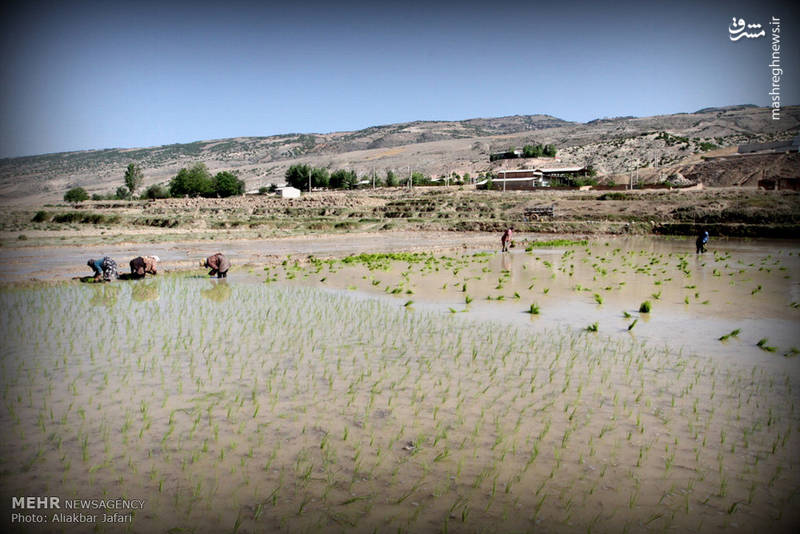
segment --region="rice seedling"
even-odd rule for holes
[[[529,309],[528,308],[528,313],[532,315],[538,315],[540,312],[540,308],[538,304],[536,303],[531,303]]]
[[[491,293],[499,274],[510,294],[523,295],[532,277],[558,273],[551,285],[556,313],[577,281],[610,300],[591,279],[610,278],[601,285],[619,299],[637,298],[636,287],[650,287],[655,275],[669,313],[678,283],[668,281],[677,261],[647,250],[630,254],[593,246],[565,257],[550,256],[552,270],[530,256],[525,281],[506,276],[497,256],[423,257],[419,262],[386,260],[378,286],[365,263],[321,260],[295,269],[293,260],[273,272],[284,273],[277,284],[230,283],[232,300],[195,305],[205,287],[194,279],[158,278],[159,301],[133,305],[129,286],[120,285],[112,315],[86,323],[93,310],[91,288],[66,285],[0,293],[9,318],[0,328],[11,349],[0,361],[1,423],[10,431],[0,441],[0,455],[30,467],[28,473],[9,472],[4,483],[24,488],[29,476],[39,476],[56,493],[84,486],[119,492],[137,486],[147,493],[147,516],[137,516],[135,530],[151,530],[173,515],[184,516],[186,525],[218,530],[265,530],[408,530],[443,523],[435,501],[444,496],[444,516],[468,530],[524,531],[537,528],[535,521],[577,529],[612,530],[618,525],[685,530],[696,528],[698,510],[703,510],[706,528],[722,528],[732,515],[744,530],[766,522],[775,512],[764,502],[782,502],[793,490],[791,473],[800,468],[795,454],[797,413],[786,400],[796,397],[795,379],[773,369],[680,352],[610,332],[609,337],[581,335],[574,321],[556,329],[542,322],[471,320],[471,314],[446,313],[466,281],[478,312],[523,316]],[[384,287],[416,290],[421,309],[408,314]],[[702,284],[707,295],[724,291],[743,298],[753,288],[736,277],[737,286]],[[327,264],[325,290],[305,287],[305,275]],[[609,487],[624,501],[612,519],[596,511],[608,503]],[[660,473],[650,481],[653,496],[638,487],[643,474]],[[712,315],[730,298],[725,293],[708,305]],[[769,272],[756,281],[772,292]],[[686,269],[694,275],[699,266],[687,261]],[[361,294],[346,293],[347,285],[356,285]],[[434,292],[443,303],[428,305]],[[368,289],[383,296],[365,298]]]
[[[776,352],[777,348],[773,346],[768,345],[768,339],[766,338],[762,338],[757,342],[756,346],[762,350],[768,352]]]
[[[650,301],[643,301],[640,306],[639,308],[639,312],[642,313],[650,313],[652,308]]]
[[[736,337],[741,333],[741,329],[736,328],[727,334],[726,334],[718,338],[719,341],[725,341],[730,338],[732,337]]]

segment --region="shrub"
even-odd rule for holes
[[[49,221],[52,215],[46,211],[42,210],[41,210],[36,213],[32,219],[32,222],[44,222]]]
[[[121,186],[117,188],[117,189],[114,195],[114,200],[130,200],[132,197],[131,191],[125,186]]]
[[[67,191],[64,196],[63,199],[68,202],[73,203],[81,202],[89,199],[89,195],[85,189],[81,187],[76,187]]]
[[[164,186],[156,184],[153,184],[146,189],[142,195],[142,198],[151,199],[159,199],[168,198],[170,195],[168,190]]]

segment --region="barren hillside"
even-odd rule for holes
[[[361,175],[376,173],[382,177],[388,169],[404,175],[411,170],[434,176],[452,173],[477,175],[482,172],[531,166],[532,161],[522,159],[489,163],[489,153],[527,144],[555,144],[559,151],[557,164],[591,165],[603,175],[629,172],[637,168],[668,167],[698,160],[706,151],[738,144],[791,138],[800,132],[800,107],[784,107],[782,121],[771,121],[768,109],[749,106],[733,106],[725,108],[709,108],[697,112],[639,118],[627,117],[595,120],[584,124],[568,122],[548,115],[530,115],[456,121],[423,121],[372,127],[360,131],[322,134],[290,134],[266,137],[246,137],[144,148],[110,149],[53,154],[0,160],[0,201],[27,204],[58,200],[69,187],[83,186],[91,193],[109,193],[121,185],[125,167],[132,162],[140,164],[145,172],[145,185],[167,182],[180,168],[204,161],[212,171],[235,170],[251,190],[272,183],[281,183],[286,169],[297,162],[337,169],[352,169]]]

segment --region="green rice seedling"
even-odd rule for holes
[[[585,328],[586,331],[589,332],[597,332],[598,330],[598,322],[596,321]]]
[[[776,352],[777,348],[773,346],[769,346],[768,343],[768,339],[766,338],[761,338],[756,344],[761,350],[769,352]]]
[[[638,317],[637,319],[634,319],[633,321],[627,328],[628,331],[632,330],[638,321]]]
[[[603,300],[602,296],[596,293],[593,296],[595,301],[598,305],[602,305],[603,304]]]
[[[787,352],[786,352],[782,355],[787,358],[791,358],[796,356],[800,353],[800,349],[799,349],[795,347],[790,347]]]
[[[632,317],[632,315],[627,311],[623,311],[623,317],[627,319]]]
[[[536,303],[531,303],[529,309],[528,308],[528,313],[532,315],[538,315],[540,312],[540,308],[538,304]]]
[[[639,308],[639,312],[642,313],[650,313],[651,311],[652,306],[650,302],[650,301],[645,300],[647,301],[642,302]]]
[[[737,328],[733,330],[729,333],[722,336],[718,338],[720,341],[725,341],[731,337],[737,337],[740,332],[741,334],[741,330]]]

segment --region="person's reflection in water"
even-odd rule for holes
[[[118,299],[120,288],[119,286],[105,285],[100,286],[102,287],[93,286],[94,293],[90,300],[90,305],[98,307],[104,307],[111,308],[116,305]]]
[[[228,284],[227,280],[223,278],[224,279],[210,280],[210,282],[212,287],[201,291],[201,295],[206,298],[215,302],[224,302],[232,295],[232,289]]]
[[[507,255],[503,255],[502,258],[502,269],[506,271],[511,271],[511,260],[509,256]]]
[[[131,296],[134,301],[139,302],[154,301],[159,299],[158,283],[154,281],[149,283],[143,282],[133,284],[132,292]]]

